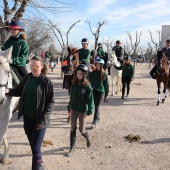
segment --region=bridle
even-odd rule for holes
[[[165,71],[165,72],[161,74],[159,71],[161,69],[165,69],[165,65],[163,63],[162,65],[164,66],[157,69],[157,71],[158,75],[162,75],[162,76],[166,74],[168,71],[169,73],[169,66]],[[162,63],[164,61],[165,63],[166,61],[163,57],[162,59]]]
[[[8,84],[8,79],[6,84],[0,84],[0,88],[4,88],[3,87],[7,88]],[[10,69],[7,73],[7,74],[9,78],[9,74],[11,73],[11,71]],[[8,59],[6,62],[2,63],[0,63],[0,65],[5,63],[9,63]]]

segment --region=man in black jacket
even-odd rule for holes
[[[162,48],[162,50],[167,58],[168,61],[170,61],[170,39],[167,39],[166,42],[166,47]],[[156,79],[156,73],[155,75],[157,68],[157,63],[152,69],[150,72],[151,77],[154,79]]]

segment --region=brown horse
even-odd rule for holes
[[[170,73],[169,72],[169,68],[168,64],[167,59],[162,51],[157,51],[157,57],[158,61],[157,66],[156,76],[158,91],[158,98],[157,105],[159,105],[160,101],[160,93],[161,83],[163,83],[164,87],[163,92],[163,96],[162,103],[164,103],[166,96],[166,91],[168,83]]]

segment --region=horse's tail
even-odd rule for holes
[[[170,81],[169,79],[167,86],[168,91],[170,91]]]

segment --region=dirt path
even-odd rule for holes
[[[43,159],[49,170],[118,170],[170,170],[170,109],[169,105],[170,101],[169,97],[165,103],[158,106],[156,106],[157,95],[156,82],[150,78],[148,74],[149,70],[145,64],[140,66],[137,66],[135,80],[132,85],[130,96],[124,100],[120,99],[121,94],[119,94],[114,97],[109,97],[109,103],[106,104],[102,103],[101,110],[101,120],[97,129],[89,131],[93,142],[91,149],[86,149],[84,137],[83,138],[78,131],[75,156],[69,158],[65,157],[65,153],[69,150],[69,136],[70,124],[66,123],[67,113],[66,108],[68,101],[68,96],[67,91],[61,88],[62,82],[60,78],[59,79],[60,73],[59,68],[55,70],[55,73],[49,75],[52,79],[55,85],[56,99],[55,110],[51,117],[51,126],[47,131],[45,139],[54,142],[54,146],[42,147],[43,155]],[[10,143],[10,158],[11,164],[4,166],[0,165],[0,170],[30,170],[31,157],[30,150],[27,140],[22,127],[22,121],[17,119],[17,115],[14,115],[10,124],[7,135]],[[142,139],[136,143],[129,143],[122,138],[130,133],[139,134]],[[89,116],[87,126],[89,128],[91,124],[93,116]],[[1,147],[0,154],[3,151]]]

